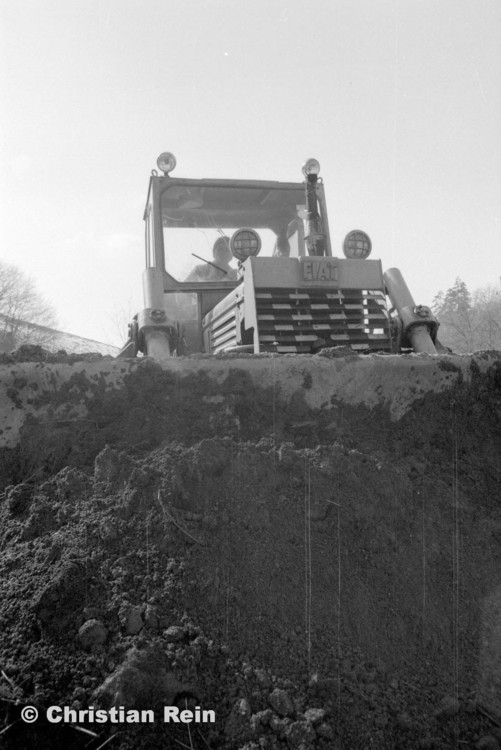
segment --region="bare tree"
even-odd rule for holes
[[[477,316],[479,336],[479,348],[484,349],[501,349],[501,288],[490,285],[476,290],[473,295],[473,305]]]
[[[3,351],[9,351],[22,344],[43,344],[51,340],[54,334],[50,329],[54,328],[56,324],[56,317],[54,309],[46,302],[36,288],[34,281],[16,266],[0,262],[0,346]]]
[[[457,278],[453,286],[444,293],[440,291],[435,297],[432,307],[435,314],[440,322],[439,337],[441,342],[456,352],[461,353],[477,351],[484,349],[501,349],[501,290],[488,286],[480,288],[471,295],[466,285],[461,279]]]
[[[113,346],[121,347],[126,343],[128,335],[128,326],[132,321],[134,316],[138,311],[139,305],[135,304],[130,297],[123,306],[119,307],[115,306],[111,314],[108,315],[107,324],[105,328],[106,340],[112,343]]]

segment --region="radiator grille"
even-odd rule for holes
[[[225,350],[238,344],[237,337],[236,305],[234,305],[222,315],[218,316],[212,323],[210,327],[210,344],[212,352],[217,353]]]
[[[391,346],[385,296],[381,290],[342,290],[265,288],[256,290],[256,307],[260,347],[261,351],[306,353],[324,346],[348,345],[355,350],[391,351]]]

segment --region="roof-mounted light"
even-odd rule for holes
[[[370,254],[372,247],[371,241],[368,235],[364,232],[360,230],[353,230],[346,235],[343,244],[343,252],[347,259],[366,259]]]
[[[313,158],[310,158],[303,164],[302,169],[303,174],[306,178],[310,175],[318,175],[320,171],[320,166],[319,161]]]
[[[250,228],[241,228],[234,232],[230,240],[230,248],[233,255],[236,258],[240,261],[243,261],[252,256],[256,256],[259,252],[261,248],[261,239],[258,233],[254,230]]]
[[[172,153],[168,152],[164,152],[157,158],[157,165],[160,170],[167,176],[175,167],[177,162],[175,157]]]

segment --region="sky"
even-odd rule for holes
[[[143,307],[141,274],[144,266],[144,207],[149,176],[161,151],[172,151],[178,160],[174,176],[302,181],[301,165],[308,156],[319,159],[326,192],[333,253],[341,255],[342,238],[352,229],[366,230],[373,242],[372,257],[382,259],[383,268],[399,267],[417,303],[430,305],[437,292],[449,288],[459,276],[471,290],[501,282],[501,2],[493,0],[241,0],[0,0],[1,212],[0,259],[27,272],[56,311],[60,330],[119,345],[129,317]]]

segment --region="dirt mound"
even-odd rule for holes
[[[288,397],[237,368],[217,385],[207,372],[181,379],[151,364],[121,374],[117,387],[109,388],[102,373],[95,379],[78,369],[48,397],[43,389],[29,389],[29,376],[9,398],[25,406],[27,391],[38,410],[19,425],[19,439],[3,448],[3,498],[0,509],[2,578],[0,603],[2,740],[5,748],[121,748],[247,748],[497,748],[501,742],[501,466],[500,462],[501,358],[483,355],[468,361],[468,377],[455,365],[440,365],[455,376],[449,386],[414,393],[404,411],[393,402],[364,403],[353,396],[331,398],[325,409],[311,398],[320,371],[312,367],[312,384],[296,359],[303,390]],[[164,722],[164,707],[213,713],[191,723]],[[70,707],[76,714],[54,724],[44,718],[49,706]],[[35,725],[19,720],[21,707],[35,706],[42,717]],[[126,712],[113,721],[114,706]],[[408,360],[413,369],[425,359]]]

